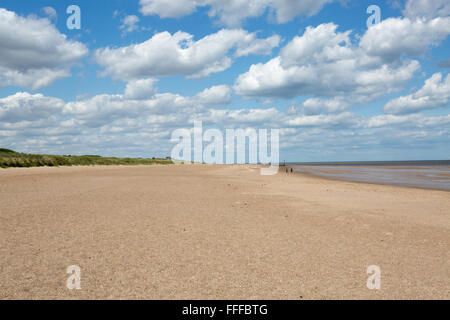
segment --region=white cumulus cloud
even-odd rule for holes
[[[126,15],[122,20],[122,25],[119,26],[119,29],[126,33],[132,32],[139,29],[138,22],[139,24],[140,19],[135,15]]]
[[[52,25],[48,19],[41,19],[34,17],[22,17],[11,11],[0,8],[0,85],[16,85],[36,89],[49,85],[59,79],[70,76],[70,69],[72,65],[88,54],[86,46],[79,42],[68,40],[66,36],[62,34]]]
[[[369,56],[377,58],[383,61],[390,62],[394,61],[404,56],[414,56],[423,55],[430,46],[437,45],[442,41],[446,39],[450,33],[450,16],[443,18],[436,18],[432,20],[423,20],[419,19],[411,20],[407,18],[389,18],[376,25],[369,28],[360,41],[360,46]]]
[[[209,7],[208,15],[217,19],[220,24],[232,27],[240,26],[245,19],[262,16],[266,11],[273,15],[278,23],[284,23],[293,19],[297,16],[311,16],[317,13],[328,3],[334,2],[331,0],[236,0],[140,0],[140,10],[143,15],[157,15],[163,18],[177,18],[188,15],[196,11],[198,7]]]
[[[49,6],[42,8],[43,13],[48,16],[51,20],[56,21],[58,16],[56,10],[52,7],[50,6]]]
[[[441,73],[434,73],[432,77],[426,80],[424,85],[421,89],[414,93],[409,95],[400,97],[390,101],[384,106],[384,112],[392,114],[404,114],[413,113],[429,109],[432,109],[450,106],[450,75],[449,73],[444,80]]]
[[[412,58],[426,53],[428,48],[445,40],[450,32],[450,18],[438,18],[428,21],[416,20],[412,21],[406,18],[390,18],[367,30],[358,43],[354,44],[350,31],[339,32],[337,24],[331,23],[322,24],[316,27],[307,27],[303,35],[295,37],[280,51],[280,55],[265,63],[253,64],[247,72],[240,75],[236,81],[234,88],[237,93],[245,97],[288,98],[304,95],[312,95],[322,98],[340,99],[344,97],[355,102],[370,101],[387,93],[401,89],[403,83],[410,80],[420,68],[420,63]]]
[[[165,76],[182,75],[190,77],[205,77],[213,73],[221,72],[231,66],[232,60],[229,55],[232,50],[236,49],[235,55],[240,56],[250,54],[265,54],[270,53],[271,49],[278,45],[279,39],[273,36],[266,39],[257,39],[255,34],[239,29],[224,29],[196,41],[191,34],[179,31],[174,34],[167,32],[158,33],[148,40],[142,43],[116,49],[106,48],[97,50],[95,54],[98,63],[105,68],[105,73],[126,81],[135,79]]]
[[[315,98],[311,98],[306,100],[303,104],[302,113],[309,115],[328,114],[333,113],[337,113],[341,112],[345,110],[350,106],[350,102],[342,98],[325,99]]]
[[[125,97],[128,99],[135,99],[139,100],[149,98],[153,96],[156,92],[154,85],[157,80],[152,78],[144,79],[134,80],[127,83],[125,91]]]
[[[17,92],[16,94],[0,99],[0,122],[9,123],[15,123],[23,121],[36,121],[44,119],[45,120],[61,113],[65,103],[60,99],[50,97],[46,97],[41,94],[30,94],[26,92]]]
[[[231,90],[228,86],[224,85],[220,85],[218,86],[214,86],[210,88],[207,88],[195,96],[196,101],[201,104],[211,106],[225,106],[231,102]]]
[[[431,19],[437,17],[445,17],[450,15],[450,2],[447,0],[407,0],[405,8],[403,12],[405,16],[412,18],[424,18]]]

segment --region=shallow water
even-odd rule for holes
[[[350,163],[316,164],[294,164],[290,165],[295,171],[325,177],[349,181],[413,187],[431,189],[446,190],[450,190],[450,165],[445,162],[424,162],[385,162],[379,163],[375,162],[369,163]]]

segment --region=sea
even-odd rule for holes
[[[296,172],[334,179],[348,181],[378,184],[402,186],[418,188],[442,190],[450,191],[450,160],[426,160],[424,161],[381,161],[359,162],[345,162],[301,163],[290,163],[286,165],[292,168]]]

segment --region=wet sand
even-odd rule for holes
[[[298,165],[288,166],[288,169],[292,168],[296,172],[324,178],[347,181],[387,185],[394,185],[408,187],[413,187],[423,189],[429,189],[450,191],[450,166],[417,166],[413,167],[397,166],[350,166],[344,165],[330,166],[320,165],[312,166]]]
[[[256,166],[228,166],[186,165],[174,166],[42,168],[0,170],[0,299],[311,299],[450,299],[450,192],[328,180],[305,175],[281,173],[275,176],[260,176]],[[70,265],[81,266],[81,290],[68,291],[66,268]],[[366,268],[371,265],[381,266],[381,290],[368,290]]]

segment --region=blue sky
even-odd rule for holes
[[[175,0],[19,1],[3,0],[0,5],[0,145],[23,152],[131,156],[165,156],[170,154],[172,132],[178,128],[192,128],[193,121],[201,119],[206,127],[227,128],[281,128],[280,160],[298,161],[450,159],[450,88],[449,63],[450,1],[397,0],[383,1],[284,0],[234,1],[212,0]],[[81,30],[68,30],[66,7],[77,4],[81,10]],[[371,5],[379,5],[381,22],[368,28],[366,10]]]

